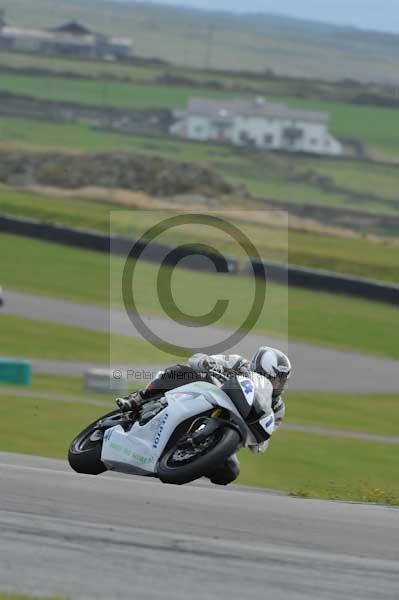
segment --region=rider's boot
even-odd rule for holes
[[[135,410],[139,410],[148,400],[143,398],[141,391],[137,391],[124,397],[116,399],[116,403],[119,408],[124,412]]]

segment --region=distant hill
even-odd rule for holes
[[[279,74],[326,79],[354,79],[399,84],[399,35],[363,31],[290,18],[267,15],[251,15],[239,16],[228,13],[215,13],[150,4],[104,0],[19,0],[0,0],[1,6],[6,8],[6,22],[23,26],[48,27],[67,20],[78,20],[97,30],[134,38],[136,55],[147,57],[158,57],[177,64],[202,68],[260,71],[272,70]]]

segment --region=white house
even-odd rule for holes
[[[204,98],[191,98],[185,111],[175,111],[175,121],[170,130],[171,134],[183,138],[201,141],[213,141],[240,146],[250,146],[264,149],[311,153],[321,155],[341,155],[343,150],[340,142],[331,135],[328,130],[329,114],[325,112],[290,108],[282,104],[268,102],[262,97],[258,97],[253,100],[247,99],[219,100]]]

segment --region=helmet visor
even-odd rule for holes
[[[290,374],[288,373],[281,373],[275,377],[271,378],[270,379],[271,384],[272,382],[274,392],[273,395],[276,396],[281,394],[287,389],[288,385],[288,381]]]

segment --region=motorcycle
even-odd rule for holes
[[[68,456],[70,466],[78,473],[97,475],[109,470],[124,473],[158,478],[165,483],[181,485],[209,475],[240,448],[263,443],[271,437],[274,429],[274,414],[270,405],[265,405],[257,391],[254,379],[240,375],[213,372],[213,383],[203,381],[187,384],[166,392],[159,398],[144,404],[139,411],[123,412],[116,410],[107,414],[85,428],[71,443]]]

